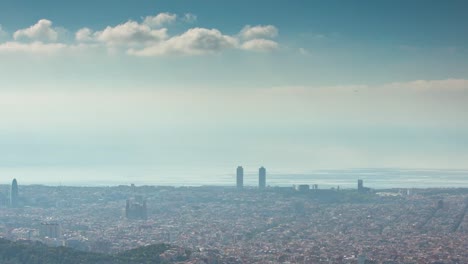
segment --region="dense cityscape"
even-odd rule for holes
[[[243,168],[239,166],[236,171],[236,187],[205,186],[197,187],[144,186],[80,187],[29,185],[21,186],[15,178],[10,185],[1,186],[2,209],[0,215],[0,237],[15,241],[39,241],[53,247],[66,246],[80,250],[112,254],[147,245],[163,243],[173,245],[179,248],[164,252],[160,257],[168,260],[187,259],[179,263],[468,263],[468,216],[468,188],[438,189],[398,189],[376,190],[366,187],[363,180],[357,179],[356,189],[321,189],[317,184],[305,184],[288,187],[272,187],[267,185],[266,168],[260,167],[258,177],[258,186],[244,186]],[[187,248],[191,253],[187,257]]]

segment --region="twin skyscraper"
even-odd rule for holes
[[[242,189],[244,184],[244,171],[242,166],[238,166],[237,169],[236,174],[237,178],[236,179],[237,187],[238,189]],[[265,189],[266,187],[266,170],[264,167],[260,167],[262,168],[259,168],[259,179],[258,177],[259,183],[259,188],[261,189]]]

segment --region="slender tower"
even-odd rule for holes
[[[358,190],[359,192],[363,192],[364,191],[363,180],[362,179],[358,179]]]
[[[244,174],[243,172],[243,168],[242,166],[238,166],[237,168],[237,172],[236,174],[237,178],[236,179],[237,187],[238,189],[242,189],[243,187],[243,178]]]
[[[18,187],[17,180],[15,179],[13,179],[11,187],[10,196],[10,206],[13,207],[17,207],[18,205]]]
[[[260,189],[264,189],[266,186],[266,169],[264,167],[260,167],[262,168],[259,168],[259,187]]]

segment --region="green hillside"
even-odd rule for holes
[[[5,264],[86,264],[90,263],[101,264],[143,264],[150,263],[154,264],[163,263],[170,263],[173,261],[182,261],[187,259],[191,255],[189,251],[181,249],[164,244],[160,244],[143,247],[123,252],[117,255],[110,255],[95,253],[78,251],[67,247],[49,247],[39,242],[23,241],[14,242],[0,238],[0,263]],[[159,256],[163,253],[173,256],[165,260]]]

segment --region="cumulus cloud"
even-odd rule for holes
[[[278,48],[278,43],[274,41],[266,39],[254,39],[244,42],[241,46],[241,48],[245,50],[256,51],[264,51],[262,52],[270,51],[274,50]]]
[[[247,25],[241,30],[240,35],[243,39],[250,40],[248,39],[265,38],[275,38],[278,34],[278,30],[275,26],[271,25],[262,26],[264,25],[253,26]]]
[[[155,16],[148,16],[144,19],[143,23],[148,25],[152,27],[160,27],[167,24],[170,24],[176,21],[177,17],[177,15],[175,14],[169,13],[165,12],[167,13],[160,13]]]
[[[183,21],[187,23],[193,23],[197,21],[197,16],[194,14],[190,13],[186,13],[183,18]]]
[[[31,43],[12,42],[8,42],[0,44],[0,53],[20,53],[41,54],[54,54],[58,52],[62,51],[68,47],[67,45],[60,43],[44,43],[36,41]]]
[[[240,45],[239,36],[232,36],[226,35],[216,29],[197,28],[193,28],[180,35],[168,39],[141,49],[130,49],[127,53],[131,55],[142,56],[157,56],[169,54],[198,55],[210,53],[214,53],[229,49],[240,49],[244,50],[266,52],[275,50],[279,48],[279,44],[273,40],[262,38],[252,38],[261,36],[272,37],[277,36],[277,29],[272,26],[246,26],[241,32],[240,37],[247,40]]]
[[[161,43],[138,50],[131,49],[128,54],[140,56],[155,56],[167,54],[198,55],[219,52],[223,50],[230,49],[237,47],[238,43],[237,39],[227,35],[223,35],[218,29],[193,28],[180,35],[171,38]]]
[[[15,40],[30,39],[28,40],[47,42],[52,42],[56,41],[58,37],[58,33],[52,26],[52,21],[45,19],[41,19],[34,25],[28,28],[22,29],[15,32],[13,36]]]
[[[93,33],[91,29],[87,28],[83,28],[79,30],[75,33],[75,39],[79,42],[89,42],[93,40],[93,36],[92,35]]]
[[[95,39],[100,42],[102,42],[110,46],[136,46],[147,45],[153,43],[158,42],[167,38],[167,28],[157,29],[153,29],[149,26],[145,24],[141,24],[134,21],[128,21],[128,22],[118,25],[114,27],[108,26],[103,31],[99,31],[94,34]]]
[[[171,13],[160,13],[154,16],[147,16],[140,22],[130,20],[117,25],[110,25],[101,30],[84,27],[75,32],[74,41],[60,41],[59,36],[67,35],[66,29],[54,27],[50,20],[42,19],[35,24],[28,28],[18,30],[12,35],[15,41],[2,44],[2,52],[9,51],[19,51],[35,53],[43,52],[47,53],[67,47],[85,46],[94,47],[102,47],[113,52],[125,52],[130,55],[141,56],[156,56],[173,54],[196,55],[215,53],[230,49],[266,52],[277,49],[280,44],[270,39],[277,36],[278,30],[272,25],[245,26],[241,32],[235,35],[227,35],[216,29],[193,27],[181,34],[169,36],[168,30],[165,26],[176,21],[179,16]],[[192,23],[197,20],[197,16],[187,12],[179,19],[186,23]],[[45,45],[52,42],[58,45]],[[3,31],[0,26],[0,38]]]

